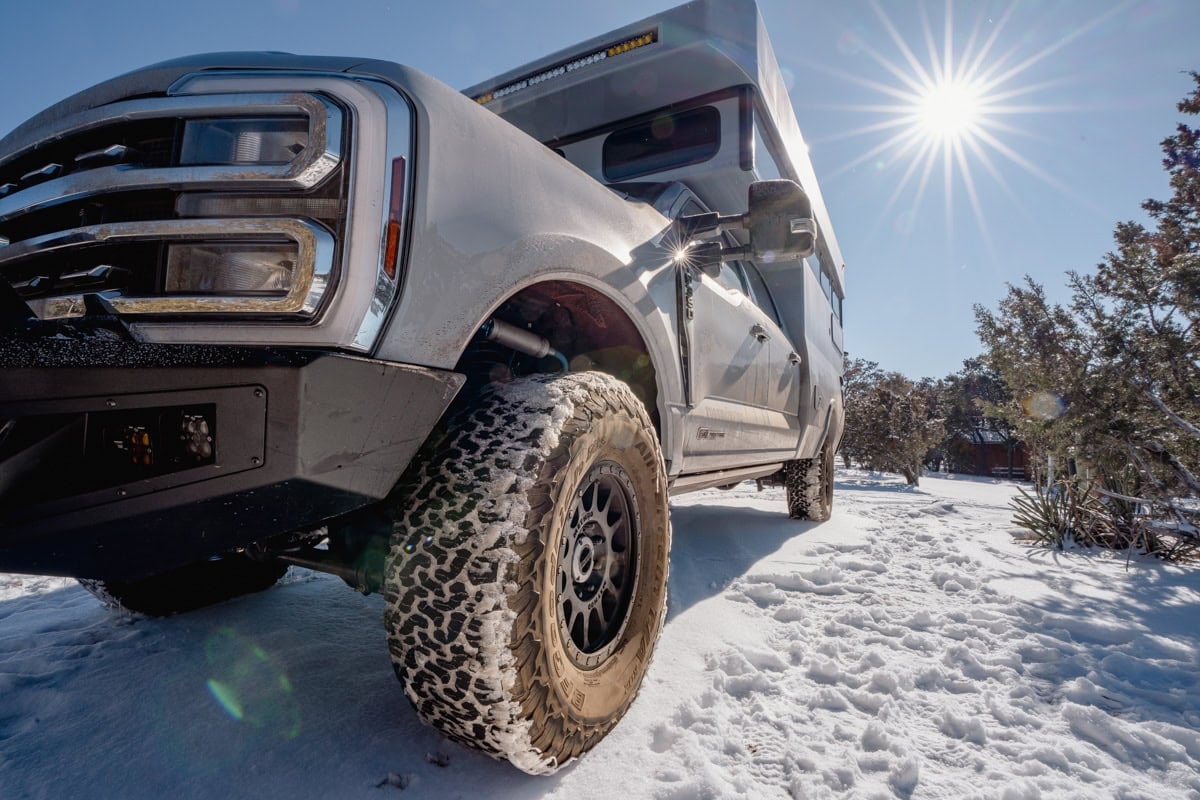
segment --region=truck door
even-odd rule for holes
[[[690,406],[685,423],[684,452],[689,471],[729,468],[787,458],[795,452],[799,437],[797,406],[799,372],[790,343],[778,324],[756,303],[741,264],[728,263],[715,279],[690,266],[680,264],[681,312],[687,335],[680,338],[689,372]]]
[[[801,353],[803,349],[784,327],[767,286],[752,262],[742,262],[737,265],[742,272],[748,295],[759,313],[759,324],[768,332],[770,352],[765,406],[772,412],[772,425],[774,436],[771,449],[780,451],[779,457],[788,458],[787,453],[795,450],[801,434],[800,404],[804,372]]]
[[[681,342],[689,376],[689,407],[684,428],[684,453],[689,470],[709,470],[742,465],[758,450],[759,438],[753,431],[765,412],[767,366],[769,362],[769,341],[758,334],[749,300],[741,290],[735,271],[726,264],[715,280],[691,265],[679,264],[682,314],[687,340]]]

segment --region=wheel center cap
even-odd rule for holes
[[[575,543],[572,567],[572,576],[575,583],[585,583],[591,576],[595,563],[595,546],[592,540],[586,536],[580,536]]]

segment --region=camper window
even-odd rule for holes
[[[720,148],[720,115],[715,107],[706,106],[672,114],[665,114],[614,132],[607,137],[603,146],[603,171],[606,181],[619,181],[703,162],[713,157]]]

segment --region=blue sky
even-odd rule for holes
[[[1141,218],[1140,201],[1168,193],[1158,144],[1180,119],[1174,105],[1192,86],[1185,71],[1200,69],[1200,6],[1197,0],[957,2],[759,0],[811,152],[847,264],[846,345],[850,352],[915,377],[946,375],[978,351],[971,305],[997,303],[1007,283],[1028,273],[1047,284],[1052,297],[1064,298],[1062,274],[1067,269],[1088,270],[1104,256],[1116,221]],[[0,51],[0,131],[5,132],[58,99],[116,74],[184,53],[250,49],[376,57],[411,64],[458,88],[675,4],[609,0],[605,4],[507,0],[425,3],[370,0],[211,0],[183,3],[144,0],[31,2],[0,0],[6,36]],[[976,133],[943,139],[914,119],[922,70],[932,82],[949,52],[952,75],[991,79],[981,98],[966,101],[978,110],[967,123]],[[962,158],[951,156],[948,182],[941,147],[959,140]]]

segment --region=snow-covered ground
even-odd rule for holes
[[[0,798],[624,798],[1064,798],[1200,798],[1200,572],[1110,553],[1030,549],[1015,540],[1006,505],[1014,487],[986,481],[926,478],[915,492],[884,476],[842,473],[832,521],[818,526],[787,521],[780,491],[755,492],[753,484],[685,496],[675,501],[670,616],[649,676],[629,716],[589,756],[549,778],[534,778],[446,742],[417,721],[392,674],[385,646],[380,598],[357,596],[334,578],[295,571],[270,592],[168,620],[115,617],[67,580],[0,575]]]

